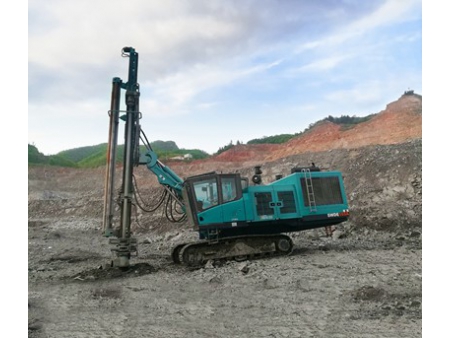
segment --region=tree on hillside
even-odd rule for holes
[[[235,146],[233,143],[232,139],[229,144],[219,148],[217,152],[213,155],[217,155],[226,151],[230,149]]]
[[[33,144],[28,144],[28,163],[42,164],[46,164],[48,161],[47,157],[37,149],[37,147]]]
[[[336,124],[351,125],[356,124],[370,120],[375,114],[372,114],[364,117],[358,117],[354,115],[352,116],[346,115],[342,115],[339,117],[334,117],[330,115],[323,120],[328,121],[335,123]]]

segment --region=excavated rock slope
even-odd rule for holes
[[[324,121],[308,131],[284,144],[275,145],[269,144],[239,145],[215,157],[212,161],[246,162],[250,159],[263,162],[272,161],[289,156],[303,153],[327,151],[334,149],[349,149],[375,145],[385,145],[402,143],[422,137],[422,96],[414,94],[400,96],[398,100],[387,105],[386,109],[380,112],[368,121],[357,124],[349,129],[328,121]]]

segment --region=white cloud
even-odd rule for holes
[[[421,0],[387,0],[377,9],[360,18],[350,21],[345,25],[339,26],[327,36],[318,40],[308,41],[297,48],[295,53],[301,53],[310,50],[319,48],[324,48],[328,50],[335,48],[339,45],[368,33],[381,27],[407,21],[413,18],[417,19],[418,8],[421,6]]]
[[[239,69],[229,69],[225,67],[211,66],[198,66],[188,71],[167,76],[164,80],[158,81],[157,84],[148,84],[148,88],[151,93],[151,98],[142,100],[141,107],[147,107],[152,114],[176,115],[189,113],[189,108],[193,102],[196,97],[203,92],[232,84],[245,78],[260,73],[277,66],[283,61],[278,60],[267,64],[261,64],[247,68]],[[146,82],[142,90],[145,90]],[[201,108],[206,109],[205,104]]]
[[[293,69],[289,72],[293,73],[304,72],[320,72],[328,70],[334,68],[340,64],[344,61],[348,60],[350,58],[354,56],[350,54],[345,55],[341,54],[338,54],[315,61],[312,62],[296,69]]]

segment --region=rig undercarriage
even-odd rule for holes
[[[279,235],[264,235],[242,236],[233,237],[220,239],[216,241],[202,241],[190,243],[184,243],[177,246],[172,250],[172,259],[177,264],[183,264],[191,266],[203,264],[210,260],[214,261],[219,260],[238,260],[236,261],[274,256],[289,255],[293,249],[293,243],[291,237],[281,234]]]

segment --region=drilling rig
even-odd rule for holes
[[[173,248],[171,255],[174,264],[199,265],[211,260],[230,259],[238,260],[290,254],[293,249],[293,242],[288,233],[339,224],[348,220],[349,212],[342,174],[338,171],[323,171],[315,165],[291,168],[291,174],[284,177],[277,175],[276,180],[262,185],[261,166],[255,167],[254,175],[250,179],[237,172],[233,173],[210,172],[182,179],[172,170],[158,159],[139,123],[142,115],[139,109],[138,54],[133,47],[123,47],[121,56],[129,58],[128,81],[124,82],[115,76],[112,81],[111,105],[109,112],[109,133],[106,165],[103,222],[104,236],[108,237],[115,257],[112,265],[126,269],[130,264],[131,257],[137,255],[137,240],[131,235],[132,205],[138,205],[133,184],[133,169],[139,165],[145,165],[149,171],[156,176],[164,192],[157,206],[164,206],[167,218],[173,222],[188,221],[199,236],[199,241],[180,244]],[[116,199],[114,192],[118,131],[121,119],[125,122],[124,137],[123,171],[120,191]],[[114,201],[119,205],[120,220],[114,220]],[[125,90],[126,110],[121,110],[121,90]],[[146,148],[145,155],[141,153],[140,140]],[[145,161],[140,160],[144,155]]]

